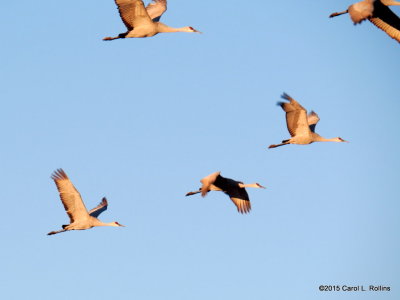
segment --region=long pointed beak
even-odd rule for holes
[[[203,32],[199,31],[195,29],[194,28],[194,32],[201,34],[203,34]]]
[[[120,227],[127,227],[125,225],[119,224]]]

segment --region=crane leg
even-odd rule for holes
[[[47,235],[52,235],[63,232],[68,231],[64,229],[62,230],[49,232]]]
[[[276,144],[271,145],[268,147],[269,149],[274,148],[285,145],[290,144],[288,142],[284,142],[280,144],[278,144],[274,145]]]
[[[128,33],[127,31],[126,33],[122,33],[115,37],[106,37],[102,39],[105,41],[114,40],[116,39],[125,38]]]
[[[338,16],[344,14],[348,13],[348,10],[341,12],[337,12],[333,13],[329,16],[330,18]]]
[[[201,192],[201,188],[200,190],[192,192],[189,192],[184,196],[188,196],[197,194]]]

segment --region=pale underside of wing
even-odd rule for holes
[[[154,22],[158,22],[160,19],[160,18],[164,13],[167,9],[167,0],[153,0],[146,8],[147,12],[149,16]]]
[[[201,184],[202,182],[201,192],[203,197],[207,194],[210,189],[210,186],[214,183],[216,179],[220,174],[220,172],[216,172],[207,176],[200,180]]]
[[[51,177],[54,181],[56,185],[60,195],[61,200],[68,215],[71,223],[75,222],[75,221],[84,219],[89,217],[87,210],[83,202],[80,194],[69,179],[65,172],[60,168],[53,173]]]
[[[236,205],[238,212],[243,213],[241,214],[250,212],[251,208],[251,204],[249,200],[245,200],[237,198],[232,198],[234,197],[230,198],[235,205]]]
[[[144,5],[142,0],[114,0],[118,7],[119,13],[123,22],[129,31],[136,27],[142,25],[151,24],[152,22],[151,18],[150,18]]]
[[[391,11],[389,7],[380,4],[376,9],[374,13],[373,17],[369,18],[370,22],[388,34],[392,38],[399,42],[400,42],[400,18],[396,14]]]
[[[107,210],[108,204],[106,197],[103,197],[101,203],[100,201],[99,205],[89,211],[89,215],[96,218],[103,212],[106,210]]]
[[[306,134],[310,132],[309,126],[307,120],[307,111],[294,99],[285,93],[282,96],[282,98],[290,101],[290,103],[282,102],[278,102],[278,103],[286,113],[286,119],[287,127],[289,132],[292,137]]]
[[[315,128],[317,123],[318,123],[320,119],[317,114],[313,111],[311,111],[307,116],[307,120],[309,127],[312,132],[315,132]]]

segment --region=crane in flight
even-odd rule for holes
[[[119,11],[120,16],[127,29],[126,33],[122,33],[115,37],[106,37],[102,40],[108,41],[123,38],[136,38],[151,37],[159,33],[176,32],[184,32],[201,33],[201,32],[189,26],[178,28],[170,27],[160,22],[159,21],[162,15],[167,9],[167,0],[153,0],[146,8],[142,0],[115,0]]]
[[[122,225],[117,222],[105,223],[101,222],[97,217],[108,208],[107,198],[104,197],[98,206],[89,211],[86,208],[79,192],[74,186],[63,169],[57,169],[51,176],[55,183],[59,192],[61,200],[70,219],[70,225],[62,225],[63,230],[49,232],[48,235],[51,235],[70,230],[82,230],[89,229],[96,226],[104,226],[125,227]]]
[[[238,212],[242,213],[248,213],[251,209],[251,205],[249,197],[245,187],[262,188],[266,188],[257,183],[249,184],[244,184],[243,182],[232,180],[234,179],[225,178],[220,175],[221,172],[216,172],[207,176],[200,180],[202,187],[197,191],[187,193],[186,196],[188,196],[201,193],[204,198],[209,191],[221,191],[228,195],[237,208]]]
[[[289,103],[285,102],[280,102],[276,103],[286,112],[286,118],[287,128],[292,138],[285,140],[283,140],[281,144],[271,145],[270,144],[269,148],[273,148],[289,144],[299,144],[303,145],[308,144],[315,142],[348,142],[343,139],[339,137],[327,139],[320,136],[319,134],[315,133],[315,129],[316,125],[320,119],[317,114],[313,111],[307,115],[307,111],[295,100],[285,93],[281,97],[286,100],[290,101]]]
[[[350,17],[355,25],[360,23],[365,20],[368,20],[376,26],[388,34],[392,38],[399,42],[400,42],[400,19],[397,15],[392,12],[388,6],[400,5],[400,2],[392,0],[365,0],[351,5],[346,11],[333,13],[329,16],[330,18],[338,16],[344,14],[349,13]]]

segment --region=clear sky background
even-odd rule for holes
[[[205,34],[162,34],[148,39],[129,39],[105,42],[101,38],[126,31],[112,0],[60,1],[41,0],[1,1],[1,90],[0,198],[1,202],[0,293],[2,299],[80,300],[87,299],[195,300],[244,299],[304,300],[324,299],[400,299],[399,125],[399,44],[368,22],[353,27],[348,15],[329,20],[329,13],[345,10],[352,1],[236,1],[171,1],[162,21],[173,27],[192,26]],[[109,209],[99,217],[105,222],[118,221],[127,228],[105,227],[46,236],[50,232],[69,222],[50,175],[56,168],[63,168],[79,190],[88,208],[96,206],[104,195],[109,199]],[[316,131],[326,137],[342,137],[351,143],[318,143],[305,146],[290,145],[274,149],[266,147],[289,137],[283,111],[276,104],[285,91],[308,109],[317,111],[321,119]],[[199,196],[185,197],[185,193],[200,188],[200,178],[220,170],[223,176],[250,183],[257,182],[266,186],[266,190],[248,189],[253,209],[249,215],[240,215],[227,196],[214,191],[205,198]],[[375,285],[390,286],[391,292],[319,292],[319,285]]]

